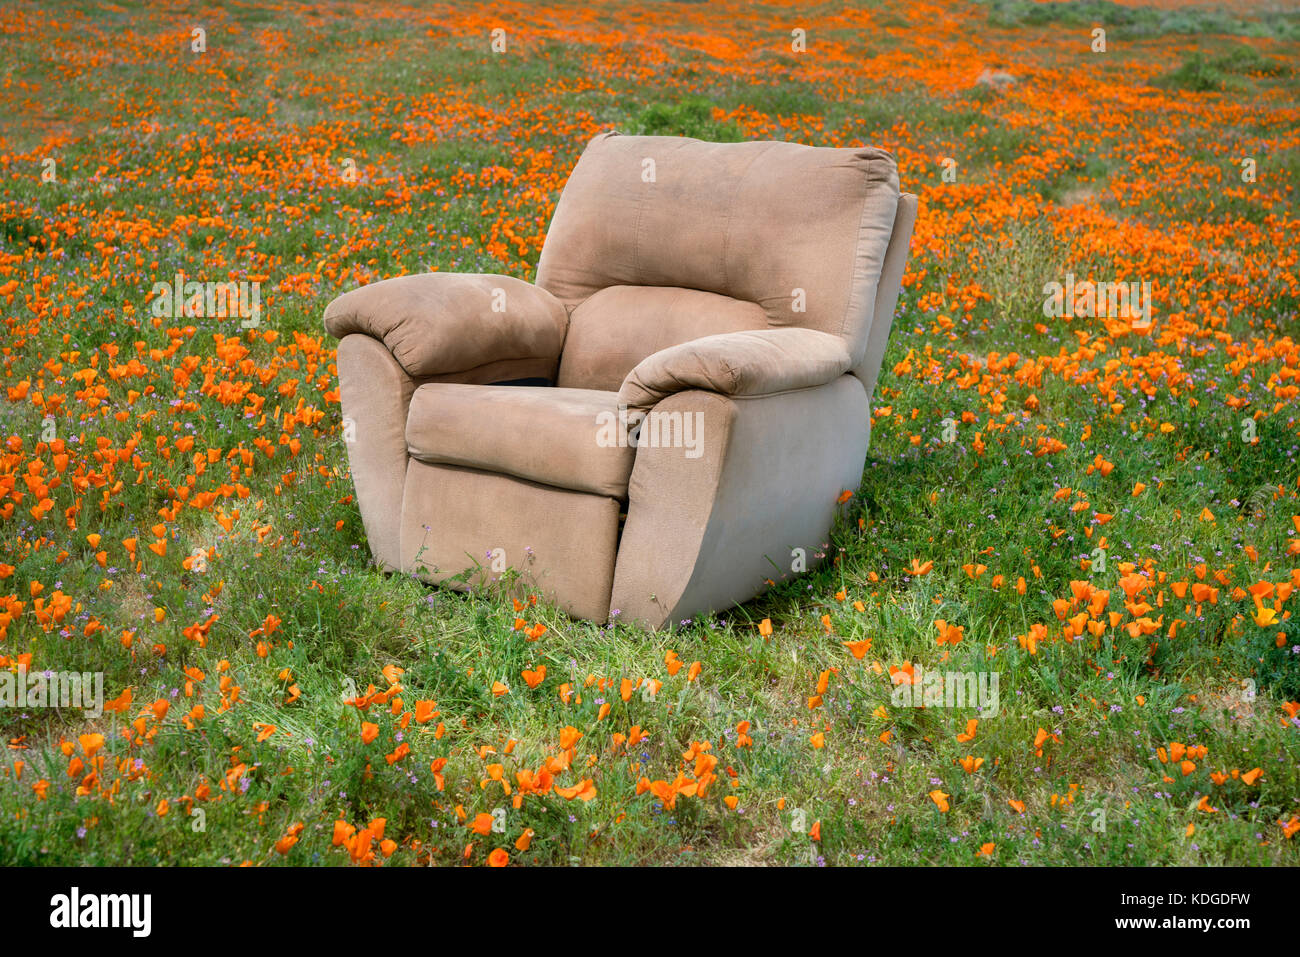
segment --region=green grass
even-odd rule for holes
[[[1218,56],[1207,58],[1198,51],[1187,57],[1181,65],[1158,79],[1161,85],[1197,92],[1220,91],[1229,83],[1229,77],[1238,75],[1275,76],[1288,72],[1286,65],[1263,56],[1254,48],[1242,45],[1236,45]]]
[[[652,103],[639,113],[631,131],[640,135],[682,136],[719,142],[737,142],[745,137],[735,124],[716,121],[713,116],[714,104],[702,97],[691,97],[674,104]]]
[[[1262,8],[1248,16],[1238,16],[1218,4],[1189,5],[1184,8],[1165,8],[1100,0],[1051,0],[1044,2],[1029,0],[987,0],[989,21],[1000,26],[1028,26],[1061,25],[1088,27],[1099,25],[1127,35],[1205,34],[1279,37],[1295,39],[1300,33],[1300,25],[1293,10]]]
[[[1259,149],[1294,120],[1278,103],[1297,88],[1270,63],[1233,51],[1201,61],[1239,110],[1228,132],[1184,97],[1137,82],[1159,149],[1134,150],[1138,127],[1114,131],[1102,106],[1095,116],[1055,115],[1055,76],[1037,83],[1031,57],[1008,93],[805,76],[773,52],[755,74],[701,68],[699,59],[669,45],[588,42],[521,31],[509,54],[494,60],[476,25],[361,20],[233,7],[242,32],[209,31],[215,61],[189,71],[177,50],[114,60],[74,85],[54,82],[40,36],[15,43],[14,77],[42,81],[47,114],[68,117],[58,182],[42,186],[36,132],[6,123],[0,239],[22,284],[1,314],[3,390],[29,382],[24,401],[0,391],[0,436],[21,438],[22,460],[4,468],[22,490],[28,455],[54,466],[33,394],[63,394],[58,435],[96,468],[95,438],[119,450],[112,482],[76,493],[84,500],[76,529],[71,478],[52,493],[57,509],[0,522],[0,594],[12,590],[27,605],[0,642],[0,656],[34,655],[35,667],[102,672],[110,697],[132,688],[124,713],[0,710],[0,864],[347,864],[332,822],[385,820],[394,864],[479,862],[505,847],[517,863],[650,864],[1296,865],[1299,843],[1277,823],[1300,812],[1300,730],[1282,706],[1300,698],[1296,624],[1255,625],[1251,600],[1231,596],[1258,581],[1284,582],[1295,564],[1298,453],[1292,348],[1297,300],[1277,263],[1293,260],[1296,154]],[[823,143],[896,137],[905,187],[922,194],[933,246],[915,248],[873,408],[872,447],[863,480],[828,539],[826,562],[740,607],[660,633],[574,621],[544,603],[517,613],[503,584],[470,595],[380,573],[371,566],[349,474],[322,310],[345,287],[398,272],[451,269],[531,276],[539,247],[511,248],[505,261],[489,247],[508,224],[519,235],[541,234],[566,172],[594,128],[736,139],[749,136],[739,106],[780,127],[783,136]],[[1198,319],[1183,339],[1110,335],[1096,321],[1051,322],[1041,312],[1042,284],[1068,272],[1102,279],[1155,276],[1169,292],[1161,319],[1182,308]],[[1063,22],[1131,24],[1153,58],[1184,23],[1252,36],[1257,27],[1223,13],[1175,13],[1112,4],[994,4],[971,19],[1050,38]],[[167,321],[155,327],[146,295],[176,270],[268,275],[263,304],[274,341],[224,320]],[[1062,638],[1055,603],[1078,581],[1110,592],[1109,610],[1121,610],[1129,563],[1166,579],[1160,629],[1134,638],[1122,626],[1076,640]],[[1001,709],[960,742],[974,711],[893,705],[888,668],[917,661],[929,669],[998,673]],[[571,769],[556,773],[561,787],[591,778],[594,801],[526,796],[517,809],[488,768],[501,763],[517,795],[516,774],[560,753],[564,728],[577,728]],[[673,780],[696,742],[709,741],[718,779],[704,798],[637,794],[638,780]],[[397,665],[405,711],[431,699],[441,714],[425,725],[347,703]],[[1260,154],[1259,188],[1224,196],[1206,188],[1201,165],[1232,173],[1229,135]],[[102,732],[105,769],[78,795],[63,746]],[[103,123],[120,89],[150,93],[161,129]],[[189,481],[236,489],[211,507],[158,516]],[[32,617],[31,581],[78,603],[50,630]],[[27,296],[45,274],[57,277],[49,293],[76,312],[48,315],[33,334]],[[147,23],[101,5],[79,5],[102,36]],[[266,400],[259,413],[203,391],[235,381]],[[1220,585],[1216,604],[1175,599],[1172,584],[1196,580]],[[1157,748],[1203,745],[1209,753],[1185,776]],[[505,833],[476,837],[457,817],[504,811]],[[176,438],[221,454],[198,475],[190,453],[161,457]],[[303,401],[296,455],[279,440],[281,418]],[[1077,207],[1115,217],[1099,243],[1078,223]],[[289,54],[261,56],[261,30],[297,38]],[[94,356],[103,406],[75,395]],[[156,699],[171,702],[163,721],[129,727]],[[957,646],[938,646],[935,620],[965,629]],[[1035,654],[1017,640],[1040,622],[1051,627]],[[167,556],[146,549],[154,522],[166,525]],[[549,628],[537,642],[513,627],[517,615]],[[611,738],[638,725],[649,736],[630,750]],[[241,353],[216,356],[214,334],[239,338]],[[880,23],[911,23],[906,4],[879,11]],[[956,184],[939,180],[939,158],[960,160]],[[285,275],[307,275],[310,292],[279,291]],[[1222,785],[1209,774],[1262,769],[1254,785],[1229,776]],[[297,844],[277,854],[275,840],[301,822]],[[345,156],[363,175],[353,186],[338,175]],[[1106,568],[1082,566],[1106,538]],[[1243,440],[1243,420],[1259,411],[1255,443]],[[196,702],[207,710],[192,731],[181,720]],[[128,224],[153,222],[152,238],[130,238]],[[137,354],[144,372],[108,374]],[[842,643],[871,638],[861,662]],[[738,21],[760,43],[769,23]],[[620,695],[623,680],[664,685]],[[138,570],[120,543],[138,536]],[[1294,22],[1262,19],[1283,40]],[[202,643],[181,629],[212,621]],[[197,548],[206,571],[180,567]],[[85,535],[101,534],[106,568]],[[547,668],[534,690],[522,670]]]

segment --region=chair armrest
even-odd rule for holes
[[[377,567],[394,573],[400,569],[400,522],[404,482],[408,461],[405,427],[410,402],[417,383],[406,374],[382,342],[364,334],[348,334],[337,344],[337,372],[340,388],[343,437],[366,537]]]
[[[630,409],[648,410],[673,393],[695,389],[731,396],[768,395],[825,385],[848,371],[853,361],[842,338],[806,328],[782,328],[777,329],[733,332],[699,338],[659,351],[641,361],[626,377],[619,391],[619,402]]]
[[[710,610],[721,610],[756,595],[768,580],[779,581],[796,571],[795,549],[803,550],[802,562],[811,567],[823,552],[842,491],[860,487],[867,444],[868,401],[860,380],[845,374],[825,385],[780,394],[740,398],[704,391],[686,391],[672,395],[655,408],[638,444],[610,602],[622,621],[636,621],[655,629]]]
[[[513,277],[481,274],[429,273],[392,278],[354,289],[333,300],[324,312],[326,332],[340,340],[350,334],[363,334],[382,341],[406,374],[415,378],[453,378],[463,381],[491,381],[496,378],[553,377],[568,323],[566,307],[545,290]]]

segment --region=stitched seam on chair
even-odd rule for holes
[[[658,184],[658,164],[656,160],[654,177],[649,184],[642,181],[643,187],[649,187],[642,190],[637,209],[637,214],[634,231],[633,268],[635,279],[643,280],[641,262],[641,233],[645,210],[648,206],[651,195],[655,190]],[[636,285],[646,285],[645,281],[640,281]],[[681,148],[680,144],[677,149]]]
[[[825,382],[813,385],[770,392],[750,394],[736,394],[721,392],[701,386],[692,385],[674,392],[665,393],[662,397],[656,400],[652,408],[674,396],[685,392],[696,391],[704,392],[734,401],[749,400],[758,400],[774,396],[796,394],[824,388],[837,382],[845,376],[854,376],[851,371],[848,370]],[[656,390],[647,390],[647,392],[659,392]]]
[[[413,379],[423,379],[431,381],[442,376],[463,375],[479,371],[501,363],[527,361],[557,361],[559,356],[545,356],[528,355],[524,356],[496,358],[469,368],[430,373],[412,373],[399,363],[405,373]]]
[[[578,488],[543,481],[531,475],[523,474],[522,470],[510,470],[506,467],[486,467],[480,464],[469,464],[465,461],[448,460],[453,458],[450,454],[433,451],[413,451],[408,444],[408,458],[426,465],[449,467],[480,473],[508,477],[551,489],[579,494],[587,494],[616,499],[621,502],[627,499],[630,480],[630,472],[627,480],[615,486],[622,491],[612,494],[606,488],[594,488],[595,482]],[[446,456],[440,459],[435,456]]]
[[[637,216],[634,232],[634,246],[633,255],[634,271],[639,282],[633,284],[642,286],[651,285],[645,282],[642,275],[641,256],[641,229],[644,217],[644,212],[649,204],[650,194],[658,186],[658,162],[655,166],[655,179],[649,184],[642,184],[650,186],[650,190],[643,192],[643,199],[638,203]],[[685,147],[688,140],[684,140],[674,148],[674,152]]]
[[[736,204],[736,200],[745,179],[755,164],[777,145],[773,143],[764,149],[759,150],[738,176],[726,209],[726,218],[724,226],[724,234],[721,259],[722,271],[722,287],[730,292],[728,264],[728,256],[730,245],[731,232]]]
[[[567,343],[572,326],[572,314],[577,305],[571,307],[568,303],[560,302],[565,311],[565,321],[564,330],[561,339],[559,357],[562,358],[564,354],[564,347]]]
[[[738,395],[725,395],[725,397],[734,401],[751,400],[759,400],[775,396],[795,394],[825,388],[836,383],[845,376],[852,374],[847,371],[826,382],[814,385],[797,388],[765,393]]]
[[[641,239],[641,228],[644,211],[648,202],[649,194],[657,184],[657,168],[655,179],[650,183],[642,183],[643,187],[637,208],[637,213],[634,228],[633,271],[633,279],[641,279],[640,253]]]
[[[727,376],[730,383],[730,388],[734,390],[740,386],[740,375],[737,368],[734,364],[724,359],[722,361],[725,367]]]

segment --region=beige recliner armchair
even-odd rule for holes
[[[841,492],[859,487],[869,439],[869,402],[885,349],[916,214],[916,197],[900,193],[895,161],[874,148],[829,149],[778,142],[723,143],[606,133],[591,140],[567,182],[551,222],[534,285],[504,276],[432,273],[390,279],[344,293],[325,309],[325,327],[339,341],[338,370],[349,457],[363,523],[377,565],[466,589],[510,569],[573,616],[604,622],[612,615],[653,628],[737,604],[790,571],[800,548],[810,565],[825,541]]]

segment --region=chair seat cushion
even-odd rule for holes
[[[589,492],[625,500],[636,449],[627,439],[627,428],[619,416],[618,395],[614,392],[588,389],[447,383],[428,383],[414,390],[406,425],[406,442],[411,456],[426,463],[454,465],[514,476],[558,488]]]

